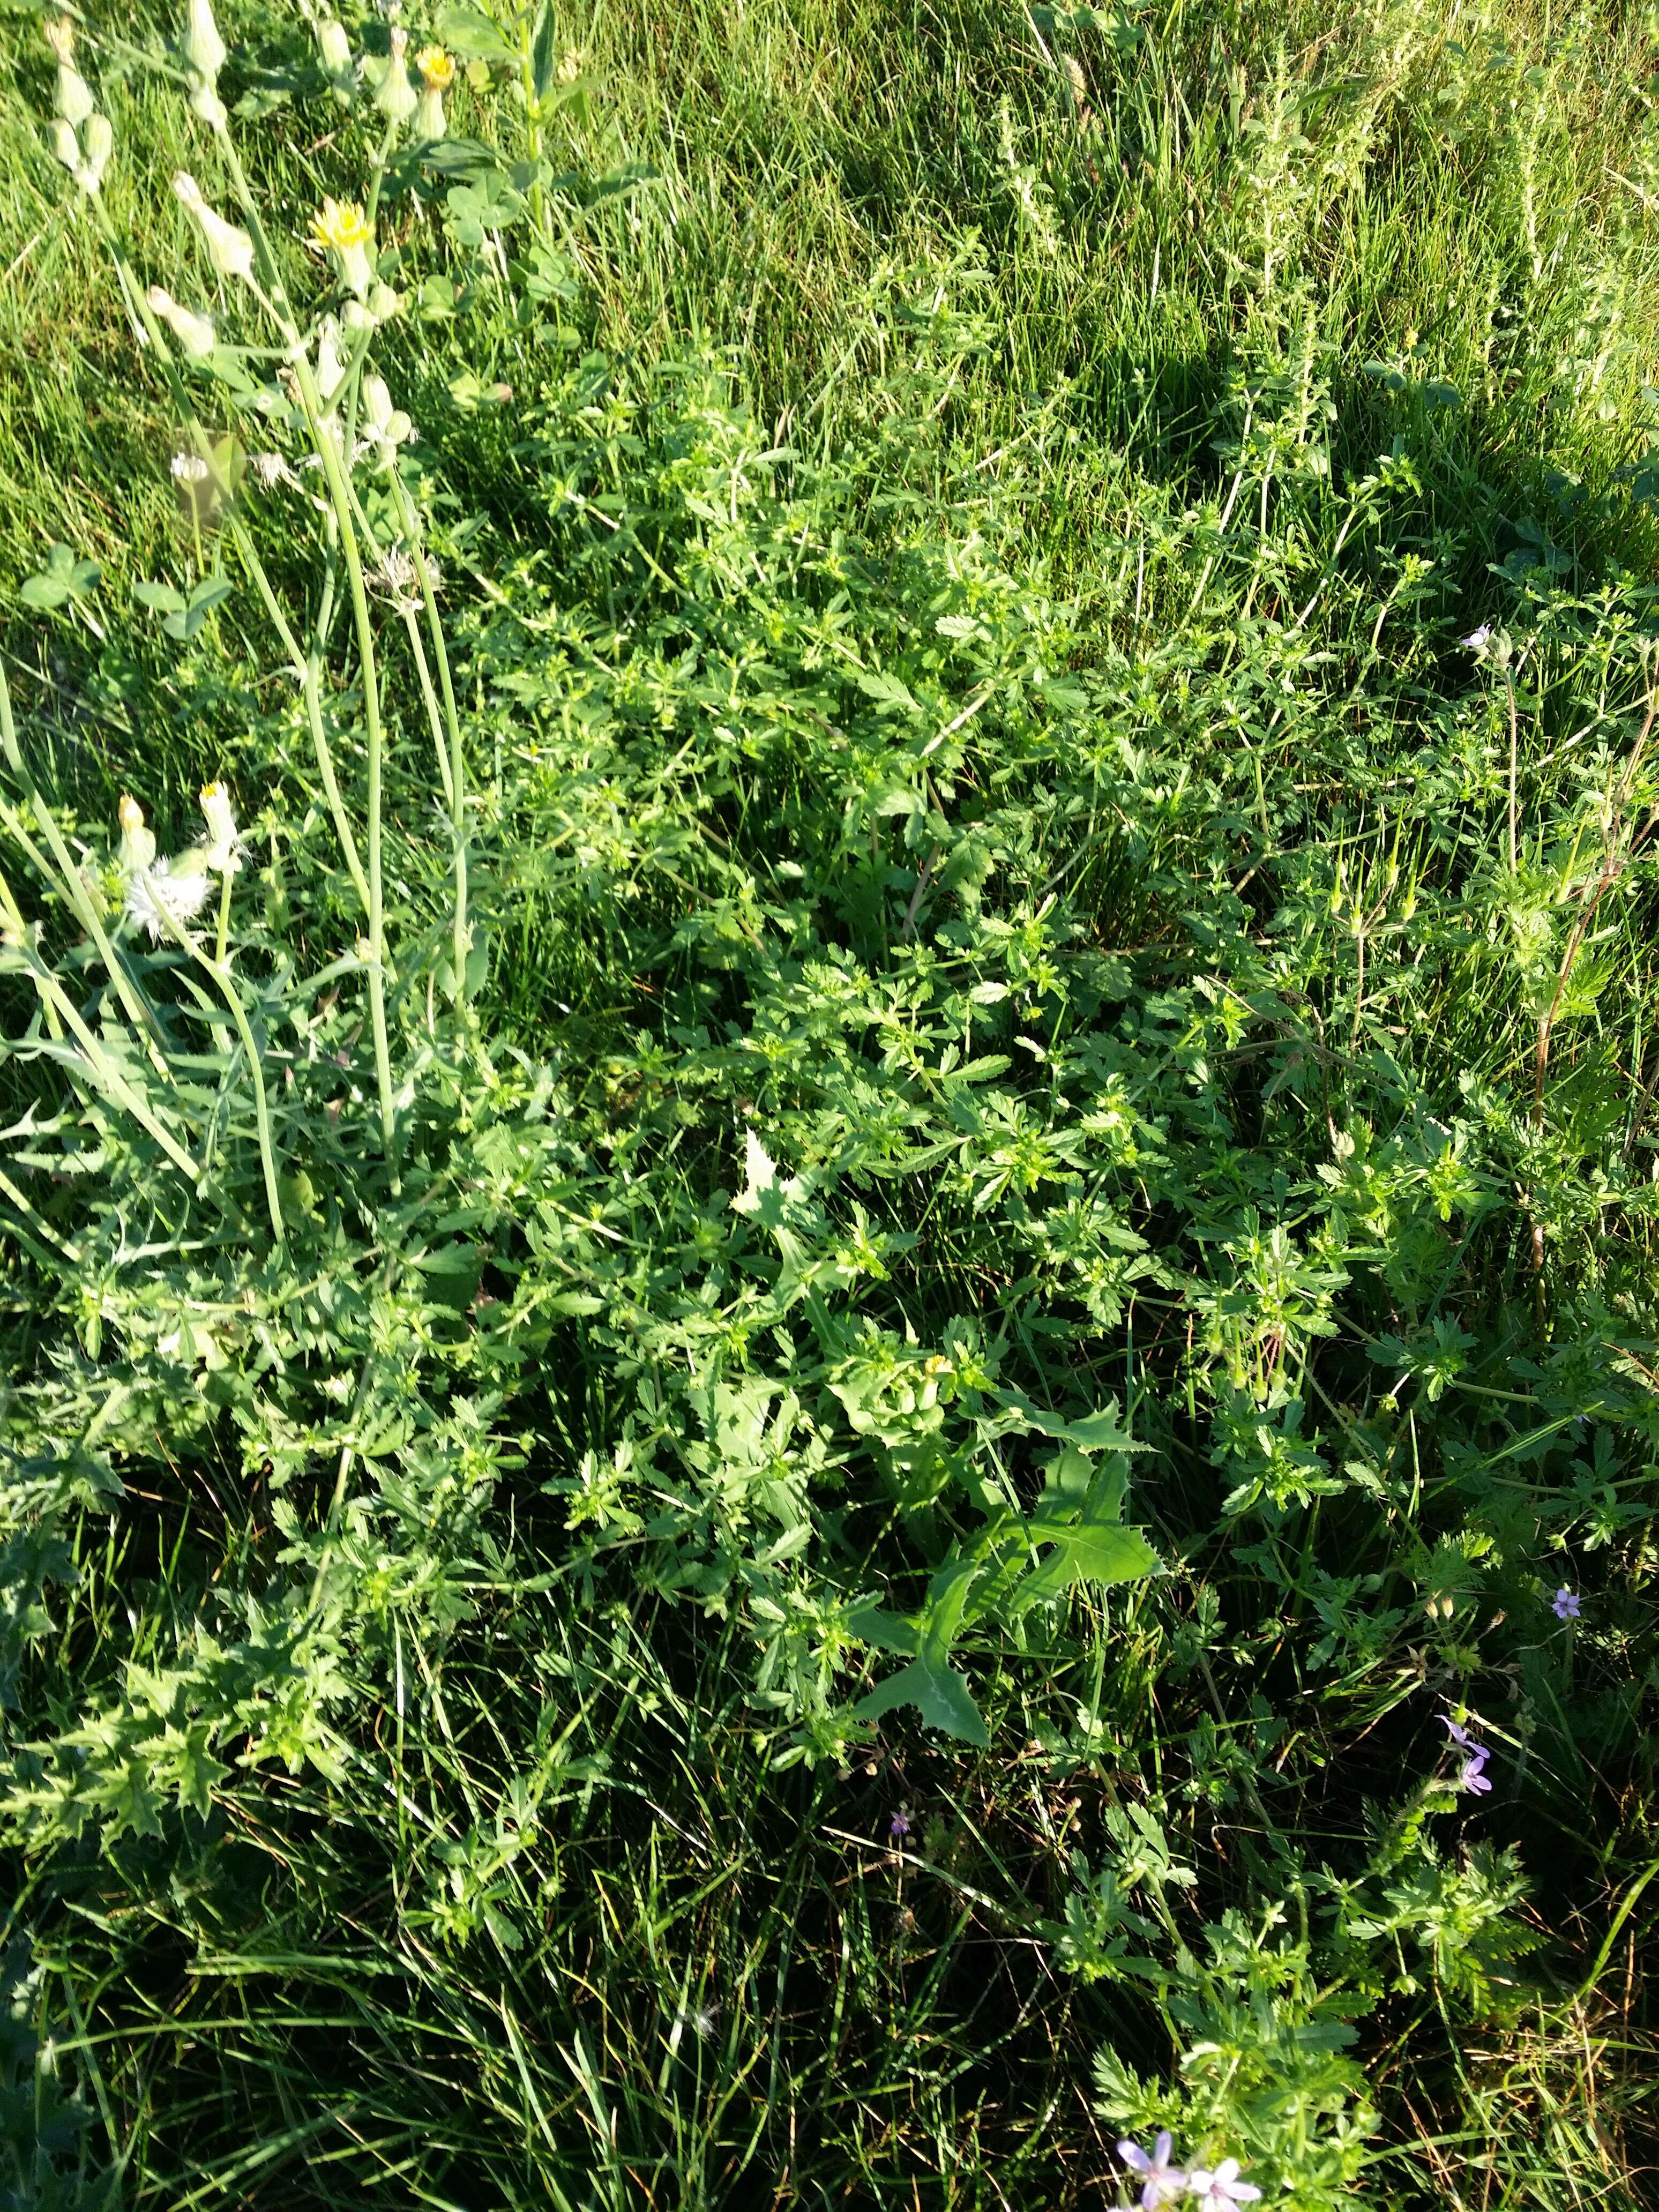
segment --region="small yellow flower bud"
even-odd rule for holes
[[[204,864],[212,872],[222,874],[234,873],[239,865],[237,855],[239,834],[228,791],[222,783],[214,781],[203,787],[198,797],[209,834]]]
[[[133,797],[125,793],[118,802],[118,818],[122,838],[119,859],[123,870],[128,872],[143,871],[154,864],[156,849],[155,836],[146,825],[143,809]]]

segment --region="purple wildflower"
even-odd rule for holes
[[[1159,2132],[1151,2154],[1132,2141],[1121,2141],[1117,2146],[1118,2154],[1126,2164],[1146,2179],[1139,2201],[1144,2212],[1156,2212],[1165,2197],[1179,2198],[1189,2187],[1189,2178],[1185,2172],[1169,2164],[1173,2138],[1168,2130]]]
[[[892,1814],[890,1821],[890,1839],[898,1842],[910,1833],[910,1821],[905,1810],[902,1808]]]
[[[1493,1785],[1485,1774],[1485,1766],[1490,1756],[1488,1750],[1481,1746],[1463,1766],[1459,1778],[1462,1787],[1474,1794],[1489,1794]]]
[[[1188,2180],[1193,2196],[1211,2212],[1232,2212],[1232,2206],[1258,2199],[1262,2193],[1258,2186],[1238,2179],[1240,2166],[1237,2159],[1224,2159],[1214,2170],[1194,2169]]]
[[[1581,1614],[1581,1601],[1577,1595],[1563,1585],[1556,1593],[1552,1601],[1552,1609],[1559,1620],[1577,1620]]]
[[[1461,1748],[1479,1751],[1480,1747],[1472,1735],[1446,1715],[1439,1716],[1443,1725],[1447,1728],[1451,1741]]]
[[[1493,633],[1492,625],[1484,623],[1461,641],[1465,648],[1482,654],[1492,642]]]

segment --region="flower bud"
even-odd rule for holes
[[[325,17],[313,27],[321,60],[325,69],[334,76],[349,76],[354,66],[349,37],[343,25],[335,18]]]
[[[73,125],[80,126],[94,111],[95,103],[92,92],[72,63],[60,63],[57,74],[57,109],[58,115]]]
[[[190,94],[189,104],[193,112],[212,129],[223,130],[228,123],[228,112],[214,86],[210,82],[203,82]]]
[[[203,787],[198,797],[209,835],[204,862],[209,870],[222,874],[234,873],[240,864],[237,858],[239,835],[228,793],[224,785],[216,780]]]
[[[211,89],[228,54],[213,15],[211,0],[190,0],[186,33],[184,44],[185,58],[206,87]]]
[[[75,129],[67,120],[59,118],[54,125],[52,141],[54,155],[64,167],[73,173],[80,165],[80,147]]]
[[[339,330],[332,317],[325,317],[319,326],[318,337],[316,380],[320,399],[325,408],[330,404],[343,382],[344,369],[339,349]]]
[[[204,200],[198,185],[192,176],[181,171],[173,179],[174,193],[195,219],[203,234],[210,263],[217,274],[250,280],[253,270],[253,244],[248,234],[220,216]]]
[[[113,139],[112,129],[107,117],[95,112],[87,120],[82,132],[82,164],[76,173],[76,179],[89,194],[99,191],[112,153]]]
[[[118,802],[118,818],[121,832],[119,863],[125,872],[142,872],[153,865],[157,848],[154,835],[146,825],[143,809],[131,795],[124,794]]]
[[[414,426],[405,410],[394,407],[388,387],[379,375],[369,375],[363,384],[364,428],[367,435],[380,449],[379,457],[383,465],[390,465],[398,447],[412,434]]]
[[[407,121],[417,106],[417,96],[410,80],[406,59],[407,32],[402,26],[394,26],[390,33],[391,46],[389,56],[374,93],[374,104],[394,128]]]
[[[215,326],[210,317],[192,312],[177,303],[162,287],[152,286],[145,296],[153,313],[168,325],[185,355],[193,359],[204,358],[212,353],[217,340]]]

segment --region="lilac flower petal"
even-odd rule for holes
[[[1485,1774],[1481,1765],[1472,1760],[1464,1767],[1461,1778],[1462,1785],[1467,1790],[1477,1794],[1490,1793],[1494,1784]]]
[[[1168,2166],[1173,2143],[1172,2133],[1167,2130],[1160,2131],[1156,2139],[1152,2160],[1156,2167],[1164,2168]]]
[[[1145,2149],[1132,2141],[1123,2140],[1116,2145],[1118,2154],[1132,2169],[1143,2174],[1151,2172],[1153,2162]]]
[[[1449,1716],[1443,1714],[1438,1717],[1448,1730],[1451,1741],[1461,1747],[1468,1747],[1473,1741],[1468,1731],[1452,1720]]]

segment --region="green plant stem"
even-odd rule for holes
[[[449,746],[448,768],[443,777],[450,805],[453,842],[454,896],[453,956],[457,1006],[465,1004],[467,957],[471,948],[465,758],[460,725],[442,623],[437,609],[429,563],[426,560],[414,505],[394,466],[392,476],[394,497],[409,544],[419,584],[443,701],[444,720]]]
[[[132,981],[108,938],[52,814],[28,770],[17,738],[9,686],[0,666],[0,750],[27,800],[55,865],[50,869],[8,808],[8,824],[47,880],[57,879],[59,890],[96,948],[126,1012],[143,1038],[153,1066],[164,1081],[173,1084],[173,1074],[161,1048],[161,1036],[159,1018]]]

